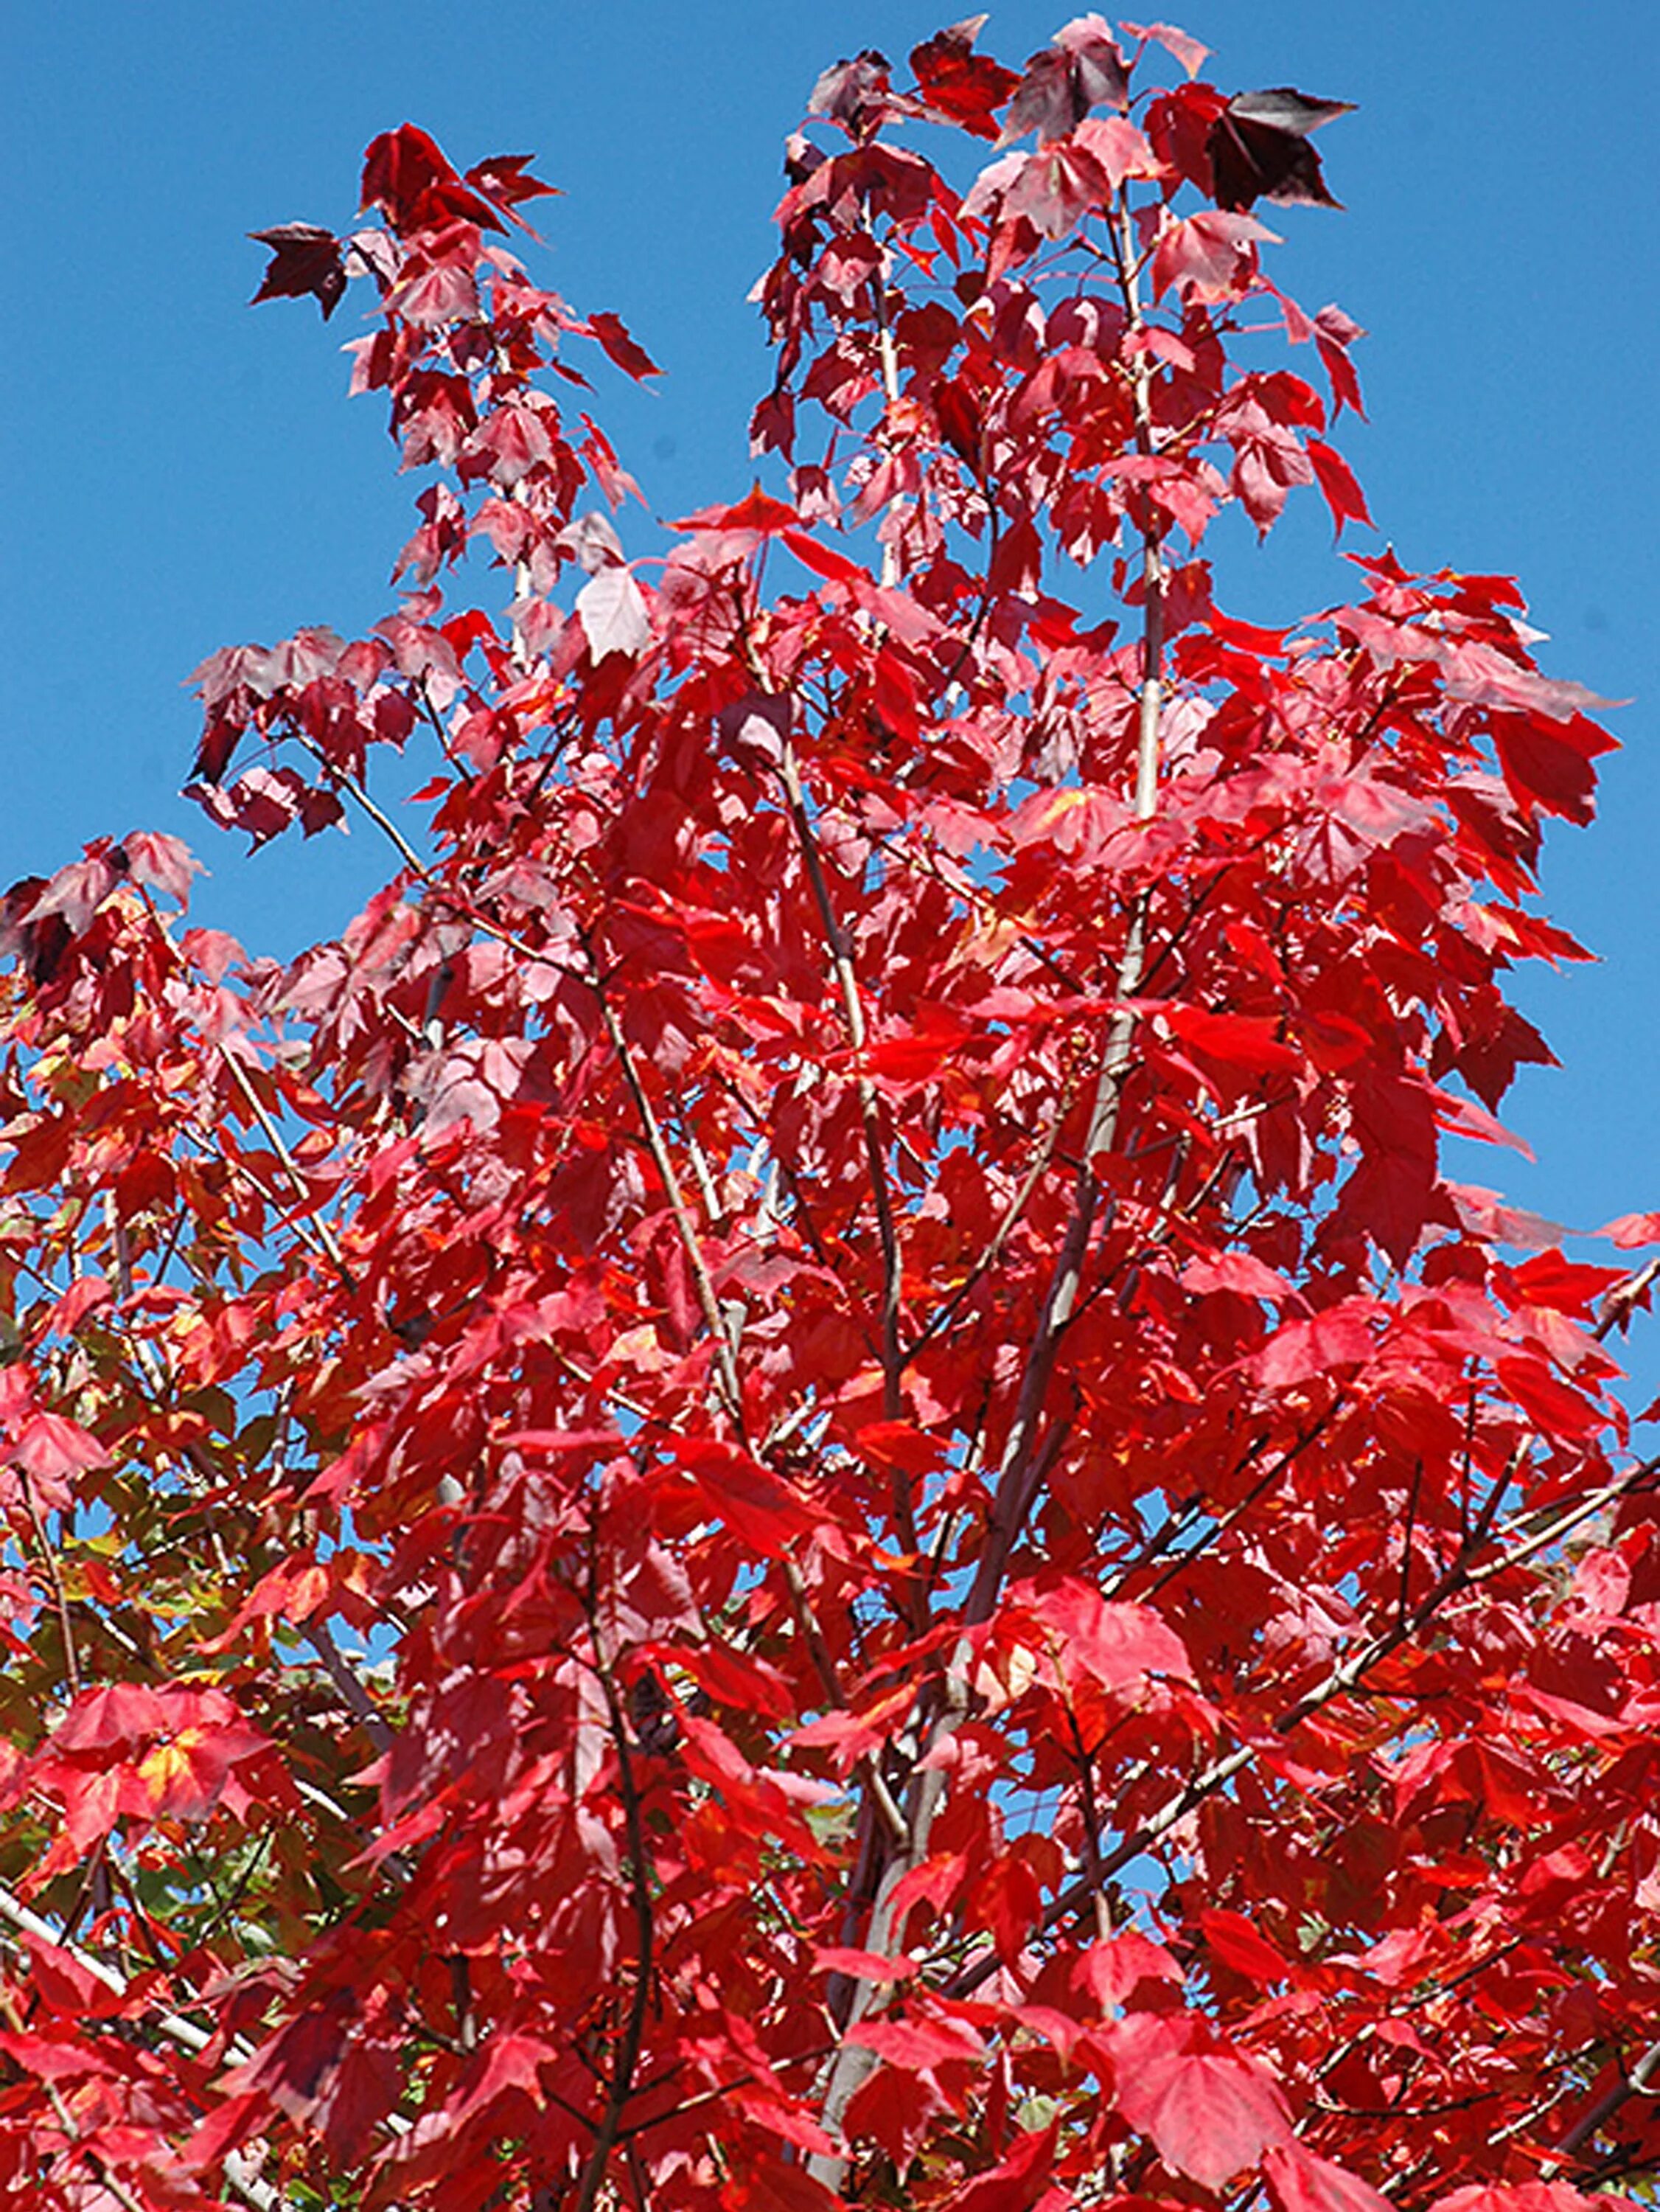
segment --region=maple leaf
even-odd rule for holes
[[[630,571],[622,565],[611,565],[597,569],[577,596],[574,608],[593,657],[597,662],[613,653],[633,656],[643,647],[651,634],[645,599]]]
[[[1127,35],[1142,41],[1153,41],[1163,46],[1178,60],[1190,78],[1195,77],[1211,50],[1184,32],[1162,21],[1145,26],[1125,21],[1120,26]]]
[[[1344,523],[1350,519],[1372,527],[1364,494],[1343,458],[1319,439],[1309,439],[1305,448],[1331,513],[1334,523],[1334,535],[1340,535]]]
[[[395,231],[404,233],[419,228],[433,190],[458,182],[456,173],[431,136],[412,124],[406,123],[373,140],[366,152],[359,204],[380,210]]]
[[[276,297],[313,295],[317,298],[324,320],[329,319],[344,294],[348,283],[340,239],[330,231],[313,225],[296,222],[250,234],[251,239],[272,248],[272,257],[250,304]]]
[[[1196,302],[1214,303],[1243,295],[1256,275],[1257,244],[1275,241],[1275,235],[1247,214],[1207,211],[1170,222],[1161,234],[1154,258],[1153,280],[1157,295],[1174,287]]]
[[[1115,2103],[1130,2125],[1152,2139],[1160,2156],[1173,2170],[1208,2188],[1221,2189],[1245,2168],[1257,2164],[1265,2151],[1292,2140],[1291,2116],[1278,2087],[1263,2069],[1246,2060],[1204,2046],[1196,2021],[1186,2015],[1133,2014],[1096,2034],[1111,2050]]]
[[[464,173],[464,182],[490,204],[504,211],[533,237],[536,235],[516,212],[522,204],[536,197],[559,196],[559,189],[528,173],[532,155],[494,155],[472,166]]]
[[[1326,189],[1318,154],[1308,143],[1309,133],[1341,114],[1354,112],[1353,104],[1313,98],[1286,87],[1234,95],[1212,125],[1206,143],[1219,206],[1226,210],[1247,210],[1259,197],[1280,204],[1340,206]]]
[[[1366,2182],[1332,2161],[1318,2156],[1295,2139],[1270,2148],[1263,2160],[1263,2171],[1283,2212],[1390,2212],[1390,2200]]]
[[[1124,108],[1129,100],[1129,78],[1106,20],[1096,13],[1075,18],[1059,31],[1050,46],[1032,57],[1013,94],[997,144],[1007,145],[1035,129],[1039,144],[1065,137],[1095,106],[1105,103]]]
[[[633,340],[617,315],[604,311],[590,315],[586,327],[598,341],[610,359],[637,381],[663,374],[642,348]]]
[[[946,27],[912,50],[910,62],[920,94],[929,110],[936,116],[960,125],[978,137],[993,138],[997,136],[994,112],[1006,102],[1020,82],[1015,73],[973,51],[975,40],[989,17],[979,14]]]
[[[875,48],[864,50],[851,59],[845,58],[827,68],[817,79],[809,97],[808,112],[838,123],[855,138],[867,137],[896,106],[890,90],[890,65],[886,57]]]
[[[1106,1690],[1118,1691],[1132,1687],[1150,1674],[1161,1674],[1191,1680],[1191,1665],[1179,1637],[1157,1615],[1138,1605],[1106,1601],[1085,1582],[1070,1578],[1029,1600],[1033,1618],[1054,1633],[1065,1666],[1078,1668]]]
[[[753,532],[766,537],[798,529],[801,518],[797,508],[765,493],[757,479],[749,494],[736,503],[702,508],[674,522],[676,529]]]

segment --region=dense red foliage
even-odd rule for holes
[[[1602,1344],[1648,1279],[1565,1259],[1548,1229],[1442,1174],[1438,1131],[1488,1138],[1517,1064],[1548,1056],[1503,990],[1516,962],[1576,957],[1532,902],[1542,816],[1587,819],[1599,733],[1578,691],[1536,672],[1510,582],[1360,562],[1356,603],[1281,632],[1223,615],[1200,545],[1231,500],[1266,532],[1299,485],[1367,520],[1330,429],[1360,399],[1343,313],[1306,314],[1263,275],[1263,203],[1330,201],[1309,134],[1339,103],[1209,85],[1194,40],[1083,17],[1018,72],[954,27],[913,55],[914,89],[867,52],[820,81],[760,294],[779,356],[754,436],[790,475],[677,525],[666,559],[627,557],[629,476],[579,404],[577,360],[656,373],[616,318],[569,309],[505,245],[537,184],[518,157],[457,172],[409,125],[369,149],[364,230],[275,229],[262,295],[378,293],[354,385],[386,394],[405,464],[427,472],[400,611],[351,643],[322,629],[204,665],[201,799],[256,842],[359,811],[397,847],[397,874],[342,934],[280,968],[185,922],[183,848],[136,835],[8,898],[0,1186],[6,1699],[0,1747],[0,2191],[8,2203],[97,2212],[215,2204],[821,2212],[840,2202],[968,2212],[1256,2203],[1297,2211],[1572,2212],[1588,2186],[1654,2172],[1660,1521]],[[371,796],[371,755],[384,744],[433,755],[418,817]],[[946,123],[1001,148],[964,198],[924,155]],[[1235,335],[1269,318],[1294,365],[1240,366]]]

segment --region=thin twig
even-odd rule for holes
[[[280,1131],[235,1055],[221,1047],[220,1058],[270,1145],[293,1188],[308,1207],[315,1204],[315,1194],[300,1168]],[[319,1212],[311,1218],[324,1253],[348,1294],[355,1295],[356,1285],[328,1220]]]

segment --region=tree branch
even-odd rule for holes
[[[636,1977],[622,2040],[613,2065],[607,2100],[579,2187],[574,2212],[591,2212],[606,2179],[611,2154],[618,2141],[624,2112],[633,2092],[633,2078],[642,2045],[652,1975],[655,1924],[649,1881],[649,1861],[640,1802],[624,1717],[611,1668],[604,1655],[591,1598],[590,1630],[595,1646],[595,1667],[603,1689],[618,1767],[629,1855],[629,1885],[636,1926]]]
[[[8,1884],[0,1883],[0,1919],[29,1939],[68,1954],[84,1970],[118,1996],[126,1996],[128,1979],[80,1944],[64,1941],[45,1920],[25,1905]],[[286,2201],[282,2193],[261,2179],[252,2161],[232,2149],[224,2154],[226,2180],[257,2212],[273,2212]],[[215,2040],[212,2035],[178,2013],[165,2009],[148,2016],[148,2024],[159,2033],[197,2056]],[[233,2043],[227,2054],[239,2064],[253,2056],[247,2045]]]

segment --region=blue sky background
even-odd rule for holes
[[[0,542],[0,884],[59,865],[94,834],[160,826],[185,836],[209,866],[197,913],[265,951],[333,933],[388,864],[366,836],[281,844],[251,859],[177,797],[197,732],[183,678],[213,648],[324,621],[353,635],[388,611],[387,571],[410,520],[378,398],[347,404],[339,343],[359,329],[354,295],[325,329],[309,301],[246,310],[264,260],[244,233],[296,218],[346,226],[367,139],[406,118],[427,127],[462,166],[487,153],[528,151],[567,195],[536,216],[550,250],[532,266],[579,307],[616,309],[669,374],[648,392],[600,371],[597,412],[661,515],[742,494],[751,478],[744,425],[768,364],[748,287],[768,258],[781,144],[823,64],[869,44],[900,58],[955,11],[898,0],[836,5],[502,0],[477,11],[420,0],[146,0],[10,9],[0,149],[9,219],[0,242],[9,334],[0,364],[6,526]],[[1660,46],[1652,0],[1592,0],[1566,12],[1529,0],[1196,0],[1176,18],[1215,49],[1206,73],[1230,90],[1286,83],[1360,106],[1321,136],[1329,179],[1348,211],[1266,210],[1287,243],[1273,255],[1275,277],[1311,310],[1335,298],[1370,331],[1358,358],[1372,422],[1344,435],[1380,526],[1408,565],[1510,571],[1524,580],[1547,668],[1634,703],[1608,718],[1621,738],[1597,827],[1548,841],[1548,903],[1602,959],[1523,988],[1566,1071],[1524,1076],[1508,1111],[1540,1156],[1475,1152],[1457,1171],[1579,1227],[1660,1204],[1656,843],[1660,839],[1654,301],[1660,257],[1651,110]],[[1220,597],[1242,616],[1283,621],[1347,594],[1320,501],[1306,494],[1263,554],[1238,530],[1219,539]],[[1019,0],[994,10],[981,43],[1012,64],[1046,40],[1066,9]]]

